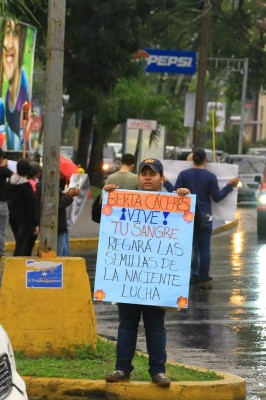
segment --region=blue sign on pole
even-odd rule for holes
[[[27,260],[26,263],[26,288],[37,288],[41,289],[48,288],[52,288],[59,289],[63,288],[63,266],[62,262],[45,261]]]
[[[158,73],[181,74],[186,74],[191,75],[195,74],[196,70],[196,51],[180,51],[172,50],[150,49],[141,49],[132,57],[137,60],[144,59],[147,61],[146,72],[151,73]]]

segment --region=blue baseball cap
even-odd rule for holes
[[[163,175],[163,166],[160,160],[151,158],[149,158],[142,161],[139,168],[139,172],[141,172],[142,169],[147,166],[151,168],[154,171],[160,174],[161,175]]]

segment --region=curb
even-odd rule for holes
[[[91,238],[85,237],[87,238],[70,238],[70,250],[73,251],[92,250],[96,250],[98,247],[98,237],[89,237]],[[225,224],[218,227],[213,230],[212,235],[215,235],[226,231],[235,228],[238,224],[238,220],[234,220],[236,221],[230,221],[225,223]],[[5,243],[5,251],[9,253],[13,251],[15,246],[15,242],[11,241]],[[39,245],[39,241],[37,240],[34,247],[34,252],[35,250],[37,251]]]
[[[107,383],[103,380],[69,379],[24,377],[29,398],[32,397],[36,400],[40,400],[44,398],[51,400],[80,400],[81,398],[94,399],[106,399],[151,400],[164,398],[167,400],[218,400],[246,400],[246,385],[244,379],[231,374],[220,372],[216,372],[223,377],[223,380],[207,382],[172,382],[170,387],[159,387],[150,382],[140,382],[136,381],[115,383]]]

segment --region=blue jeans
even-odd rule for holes
[[[65,245],[67,236],[67,232],[57,233],[57,256],[64,256]]]
[[[147,350],[149,355],[149,372],[151,376],[156,374],[165,372],[165,365],[167,357],[165,348],[166,346],[166,336],[164,324],[165,311],[158,307],[119,303],[118,305],[119,317],[119,323],[117,343],[116,354],[116,369],[120,370],[129,375],[134,369],[132,362],[136,348],[138,328],[141,316],[143,317],[146,339]]]
[[[209,273],[210,269],[211,253],[210,255],[211,249],[211,242],[212,226],[212,222],[206,219],[203,223],[202,228],[194,232],[193,239],[193,247],[191,267],[191,277],[198,277],[202,281],[207,281],[211,279]]]
[[[70,254],[69,239],[69,234],[68,230],[65,234],[65,240],[62,256],[69,256]]]

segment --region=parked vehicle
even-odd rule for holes
[[[265,170],[263,180],[260,187],[258,194],[257,203],[257,232],[258,238],[265,238],[266,236],[266,168]]]
[[[261,183],[263,178],[263,174],[266,164],[266,157],[261,156],[249,155],[241,155],[235,154],[233,155],[227,155],[225,158],[225,162],[231,164],[236,164],[239,166],[239,170],[238,170],[240,181],[238,185],[238,202],[257,202],[257,197],[259,189]]]
[[[177,160],[187,160],[187,156],[192,152],[192,148],[187,148],[173,147],[173,148],[167,151],[166,152],[166,159]],[[213,162],[213,151],[209,149],[203,149],[205,150],[208,161],[209,162]],[[218,162],[218,158],[215,154],[215,162]]]
[[[266,147],[252,147],[248,149],[247,154],[254,155],[258,155],[265,156],[266,158]]]
[[[73,146],[60,146],[60,154],[67,158],[71,159],[72,161],[74,157],[74,150]]]
[[[107,145],[109,147],[113,147],[115,152],[116,159],[119,161],[121,160],[122,156],[122,143],[118,142],[108,142]]]
[[[17,372],[14,354],[12,346],[8,336],[4,329],[0,324],[0,399],[7,400],[29,400],[26,391],[26,386],[24,381]]]
[[[109,146],[105,146],[103,149],[103,161],[102,168],[104,175],[105,178],[107,178],[107,176],[115,172],[119,169],[119,162],[117,161],[115,152],[114,148]]]

